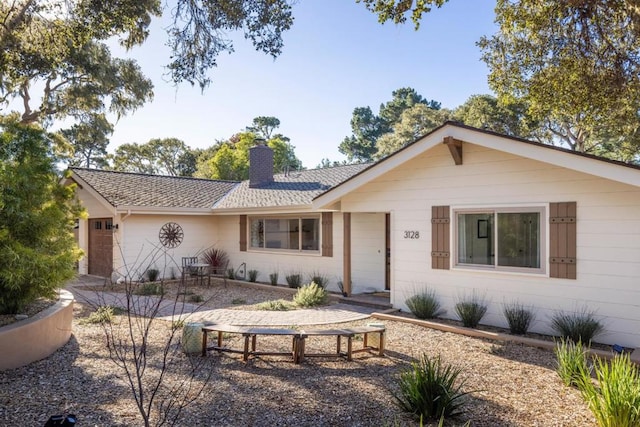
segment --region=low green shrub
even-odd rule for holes
[[[444,313],[437,298],[434,290],[426,290],[421,293],[414,295],[406,300],[406,304],[410,311],[414,315],[419,319],[429,319],[434,318]]]
[[[556,312],[551,318],[551,328],[555,331],[563,338],[567,338],[575,342],[590,343],[594,337],[603,332],[604,328],[601,322],[595,316],[595,312],[583,307],[577,311],[568,313],[561,311]]]
[[[232,267],[227,269],[227,278],[233,280],[235,279],[235,269]]]
[[[165,291],[163,285],[160,283],[153,283],[150,282],[146,283],[142,283],[132,291],[136,295],[142,295],[146,296],[155,295],[164,295]]]
[[[525,306],[517,302],[511,302],[513,303],[504,304],[503,309],[503,313],[509,325],[510,333],[518,335],[522,335],[526,334],[533,321],[535,320],[535,314],[532,309]]]
[[[313,282],[309,284],[305,285],[298,289],[296,293],[293,298],[294,303],[298,306],[303,307],[312,307],[320,305],[326,304],[328,300],[328,295],[326,290],[320,286]]]
[[[455,305],[455,310],[460,319],[465,327],[475,328],[486,313],[487,309],[487,305],[485,304],[484,300],[475,295],[473,295],[470,299],[458,301]]]
[[[279,274],[276,272],[269,274],[270,284],[277,287],[278,283]]]
[[[462,413],[463,397],[468,393],[462,391],[465,381],[459,379],[462,369],[444,363],[439,356],[432,358],[423,354],[420,360],[413,362],[411,368],[401,373],[399,379],[399,391],[394,393],[395,401],[400,408],[412,414],[418,419],[435,420],[449,417],[453,417]]]
[[[154,268],[151,268],[146,271],[146,275],[147,279],[151,282],[156,282],[160,274],[160,272],[159,270]]]
[[[291,274],[290,274],[285,277],[287,283],[290,288],[299,288],[301,285],[302,279],[301,274],[295,273]]]
[[[590,372],[587,363],[587,349],[583,346],[581,342],[576,343],[567,339],[563,339],[557,342],[554,350],[557,360],[557,371],[561,379],[565,385],[579,387],[584,376],[590,376]]]
[[[315,272],[310,275],[309,280],[310,284],[312,282],[317,284],[319,286],[326,289],[329,283],[329,278],[325,275],[319,272]]]
[[[257,305],[258,310],[271,311],[287,311],[293,309],[293,304],[289,301],[284,300],[280,299],[281,300],[276,300],[266,301],[261,303]]]
[[[84,324],[98,324],[111,323],[116,313],[116,312],[112,306],[107,305],[105,306],[100,306],[85,319],[81,322]]]
[[[259,273],[258,270],[251,269],[253,270],[248,270],[248,275],[250,283],[251,282],[256,282]]]
[[[171,327],[172,331],[176,331],[184,328],[185,324],[186,323],[184,319],[180,319],[172,322]]]
[[[196,294],[193,294],[188,296],[188,301],[194,303],[199,303],[204,301],[204,299],[202,295]]]
[[[594,367],[597,384],[593,382],[590,375],[585,374],[581,385],[581,392],[596,419],[599,426],[606,427],[635,427],[640,426],[640,367],[631,361],[628,354],[616,355],[610,362],[597,357]]]
[[[246,300],[245,300],[241,298],[236,298],[231,301],[232,305],[241,305],[246,304]]]

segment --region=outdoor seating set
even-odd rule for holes
[[[223,273],[215,271],[210,264],[201,262],[198,257],[182,257],[182,282],[185,283],[190,278],[195,278],[200,285],[204,285],[205,279],[207,280],[207,285],[211,286],[211,277],[224,277]]]
[[[368,326],[339,329],[318,329],[300,330],[281,328],[248,327],[220,324],[202,326],[202,356],[206,356],[208,350],[215,350],[219,352],[241,353],[245,362],[252,356],[274,355],[291,356],[293,363],[301,363],[305,357],[342,357],[351,362],[353,353],[372,351],[380,356],[384,355],[385,326]],[[291,338],[291,351],[262,351],[257,348],[257,336],[283,336]],[[335,352],[312,353],[306,353],[306,341],[312,336],[331,336],[336,337],[336,347]],[[231,348],[223,345],[224,334],[237,334],[243,336],[243,348]],[[356,335],[363,335],[363,347],[357,349],[353,349],[353,340]],[[217,341],[215,345],[207,346],[208,333],[217,333]],[[346,338],[346,350],[342,352],[342,338]]]

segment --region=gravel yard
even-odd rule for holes
[[[471,420],[471,426],[595,426],[594,419],[577,391],[564,386],[555,372],[555,359],[552,352],[508,343],[499,343],[437,331],[397,321],[385,321],[387,332],[386,356],[381,358],[369,353],[356,353],[352,362],[333,358],[312,358],[297,366],[285,357],[274,356],[253,358],[244,364],[239,355],[210,353],[206,358],[185,355],[178,351],[165,379],[167,386],[180,384],[193,363],[200,364],[196,384],[204,385],[204,392],[183,411],[176,425],[195,426],[391,426],[419,425],[395,406],[391,392],[395,389],[397,375],[421,354],[441,355],[445,361],[463,367],[464,390],[469,391],[463,415],[448,425],[459,425]],[[61,413],[76,413],[79,426],[138,426],[143,424],[122,370],[110,360],[102,327],[82,322],[92,310],[76,302],[73,334],[68,344],[48,358],[22,368],[0,372],[0,426],[42,426],[50,415]],[[219,291],[207,306],[214,308],[251,308],[243,305],[279,298],[290,299],[291,294],[230,286]],[[149,348],[152,352],[167,339],[171,324],[158,320],[150,334]],[[281,337],[261,337],[261,345],[282,350],[290,345],[290,341]],[[335,338],[315,338],[309,344],[325,350],[335,347]],[[147,365],[147,375],[157,375],[158,358]],[[239,338],[229,337],[226,342],[239,347]],[[366,321],[348,323],[353,326],[365,325]],[[347,324],[324,326],[344,328]],[[210,372],[210,381],[203,382]],[[116,323],[124,318],[118,315]]]

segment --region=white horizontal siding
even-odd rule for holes
[[[392,303],[406,310],[405,300],[426,286],[435,289],[449,316],[455,318],[453,306],[458,299],[475,291],[487,299],[489,310],[484,322],[501,326],[506,325],[502,312],[502,303],[516,300],[533,306],[538,313],[534,331],[549,333],[549,317],[559,310],[571,311],[586,306],[596,311],[605,323],[607,333],[599,339],[606,343],[640,347],[640,190],[635,187],[508,154],[465,143],[463,149],[463,165],[455,166],[446,146],[438,146],[352,192],[341,200],[342,210],[348,212],[391,212],[392,242]],[[460,208],[471,206],[546,205],[551,202],[577,201],[577,280],[552,279],[544,275],[485,272],[462,269],[431,270],[431,206],[445,205]],[[404,239],[403,230],[420,231],[420,239]],[[455,245],[452,225],[451,246]]]
[[[201,257],[205,250],[219,243],[215,218],[209,215],[197,216],[155,215],[134,215],[129,216],[119,225],[119,229],[114,234],[114,268],[118,274],[136,280],[145,273],[147,269],[152,268],[160,270],[161,277],[167,278],[180,277],[181,273],[182,257],[195,256]],[[167,222],[173,222],[178,224],[182,227],[184,235],[182,243],[174,248],[166,248],[160,244],[159,235],[161,227]]]

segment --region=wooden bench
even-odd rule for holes
[[[250,355],[287,355],[291,356],[294,363],[299,363],[298,354],[299,354],[298,347],[299,332],[292,329],[264,328],[246,327],[222,324],[213,324],[202,327],[202,356],[205,356],[208,350],[215,350],[219,352],[225,352],[238,353],[243,355],[243,361],[247,362]],[[288,336],[292,336],[292,344],[291,351],[286,352],[266,351],[257,351],[257,336],[259,335],[268,336],[266,335]],[[243,339],[243,346],[241,350],[223,346],[223,337],[225,333],[242,335]],[[208,333],[217,333],[217,345],[207,346],[207,339]]]
[[[206,356],[207,350],[215,350],[219,352],[229,352],[243,354],[243,361],[248,361],[249,356],[270,355],[286,355],[291,356],[294,363],[300,363],[306,357],[346,357],[347,361],[352,361],[352,354],[367,351],[376,351],[379,356],[384,356],[385,326],[368,326],[339,329],[314,329],[301,331],[283,328],[270,328],[246,327],[222,324],[214,324],[202,327],[202,356]],[[257,346],[257,336],[288,336],[292,338],[291,350],[286,352],[280,351],[258,351]],[[336,353],[305,353],[305,343],[308,338],[315,336],[336,336]],[[223,346],[223,337],[225,333],[242,335],[243,339],[242,349],[236,349]],[[353,349],[353,338],[357,335],[363,335],[363,347],[358,349]],[[217,344],[212,346],[207,346],[207,337],[209,333],[217,333]],[[369,334],[377,334],[377,345],[371,345]],[[347,348],[345,352],[342,351],[342,337],[347,339]]]
[[[352,350],[352,353],[355,353],[369,351],[376,351],[379,356],[384,356],[385,334],[386,328],[383,326],[364,326],[362,327],[356,327],[345,329],[345,331],[353,333],[355,335],[363,335],[363,344],[362,348],[358,349]],[[377,335],[378,341],[377,346],[370,344],[369,334]]]
[[[346,357],[350,362],[352,351],[352,339],[354,335],[353,333],[342,329],[313,329],[311,330],[306,330],[300,331],[299,344],[299,353],[298,355],[300,363],[305,357]],[[305,343],[307,338],[313,336],[334,336],[337,338],[336,347],[336,353],[305,353]],[[343,353],[341,350],[341,341],[344,336],[347,340],[347,351]]]
[[[299,354],[298,356],[300,363],[306,357],[346,357],[347,361],[352,361],[352,354],[367,351],[376,351],[379,356],[384,356],[384,342],[385,326],[364,326],[359,327],[340,329],[317,329],[300,331],[300,335],[298,347]],[[335,336],[337,340],[336,345],[336,353],[305,353],[306,346],[305,342],[307,338],[313,336]],[[357,335],[363,335],[363,347],[358,349],[353,349],[353,338]],[[378,342],[377,346],[370,345],[369,334],[377,334]],[[347,347],[346,352],[341,352],[341,343],[343,336],[347,341]]]

